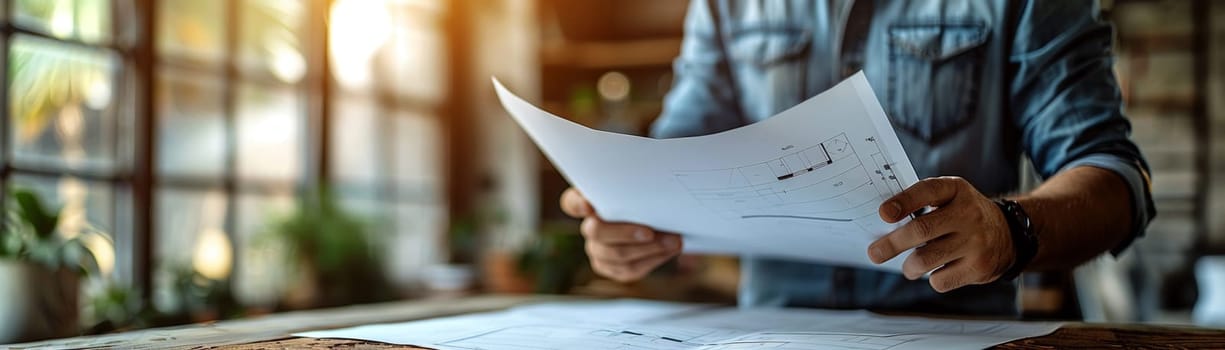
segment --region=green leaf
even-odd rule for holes
[[[18,205],[18,214],[24,222],[34,228],[36,236],[40,239],[49,239],[54,233],[59,217],[58,209],[49,212],[42,202],[36,194],[28,190],[20,189],[15,189],[13,195]]]
[[[10,257],[15,258],[20,257],[24,244],[20,236],[13,232],[9,228],[5,228],[0,236],[0,257]]]

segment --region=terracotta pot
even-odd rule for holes
[[[299,257],[297,266],[297,270],[294,275],[296,278],[291,282],[292,287],[287,289],[282,301],[287,308],[294,310],[306,309],[317,307],[321,302],[321,292],[319,286],[317,269],[312,261]]]
[[[484,289],[488,292],[497,293],[523,294],[535,292],[535,284],[533,280],[524,276],[520,273],[516,256],[513,252],[495,251],[487,253],[481,260],[482,272],[481,276]]]

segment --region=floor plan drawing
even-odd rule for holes
[[[436,344],[441,346],[469,350],[492,349],[515,350],[542,350],[576,348],[600,350],[633,349],[648,349],[663,350],[700,348],[711,343],[742,336],[743,332],[732,330],[708,328],[656,326],[638,328],[626,326],[615,327],[611,325],[593,326],[573,325],[563,326],[553,323],[543,324],[509,326]],[[541,339],[551,339],[557,343],[545,346],[541,344]]]
[[[844,132],[832,137],[774,159],[733,168],[691,171],[675,171],[674,176],[690,193],[695,199],[724,218],[734,219],[781,220],[801,220],[834,223],[854,223],[866,231],[877,224],[877,204],[899,192],[902,188],[889,163],[877,147],[870,147],[871,154],[858,154]],[[864,140],[871,143],[875,140]]]
[[[678,308],[652,301],[616,300],[553,303],[541,312],[518,312],[511,310],[403,323],[361,326],[352,328],[301,333],[296,336],[360,339],[448,350],[551,350],[574,349],[609,350],[637,350],[832,349],[885,350],[932,349],[979,349],[1003,342],[1050,333],[1061,325],[1047,322],[979,321],[883,316],[864,311],[778,308],[744,309],[695,304],[673,304],[699,306]],[[638,317],[626,313],[593,319],[591,310],[603,304],[624,306],[639,303],[635,309],[650,317]],[[650,312],[651,307],[675,312]]]

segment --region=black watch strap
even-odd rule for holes
[[[1032,227],[1030,218],[1021,205],[1015,201],[1007,199],[997,199],[995,202],[1003,214],[1008,225],[1015,255],[1013,264],[999,279],[1004,280],[1012,280],[1018,277],[1025,269],[1036,255],[1038,248],[1038,238]]]

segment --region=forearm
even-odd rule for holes
[[[1080,166],[1060,172],[1029,193],[1015,198],[1030,216],[1032,225],[1039,238],[1038,252],[1026,270],[1033,271],[1069,269],[1089,260],[1121,243],[1131,233],[1132,213],[1131,194],[1126,182],[1118,175],[1109,170],[1090,166]]]

